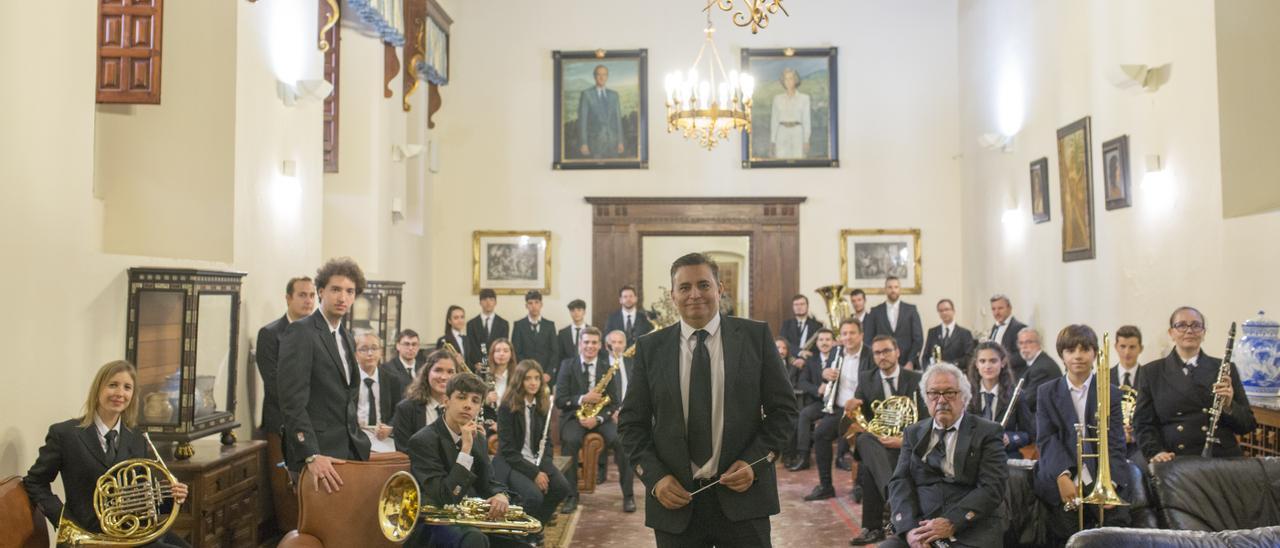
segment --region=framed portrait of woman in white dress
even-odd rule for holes
[[[755,78],[756,86],[753,97],[751,130],[743,135],[743,168],[772,167],[838,167],[837,112],[837,48],[742,49],[741,68]]]

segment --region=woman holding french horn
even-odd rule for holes
[[[138,407],[133,397],[138,375],[133,365],[125,361],[112,361],[98,370],[87,396],[83,416],[51,425],[37,459],[23,479],[24,486],[30,497],[50,521],[58,526],[58,543],[98,543],[127,541],[158,547],[189,546],[176,535],[166,532],[188,494],[188,486],[174,480],[158,457],[145,434],[134,430]],[[95,510],[94,500],[96,492],[116,480],[116,476],[138,472],[145,467],[157,485],[151,485],[143,492],[129,489],[140,484],[133,482],[121,487],[122,496],[145,499],[146,509],[136,505],[126,510],[119,510],[120,499],[108,494],[102,495],[106,508],[101,516]],[[66,498],[65,504],[51,489],[51,484],[61,474]],[[156,517],[145,516],[154,508]]]

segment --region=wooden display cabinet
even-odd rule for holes
[[[382,281],[368,280],[364,292],[357,297],[346,318],[351,330],[371,330],[381,338],[384,351],[383,362],[388,361],[397,355],[393,338],[398,334],[401,328],[401,316],[404,282],[396,281]]]

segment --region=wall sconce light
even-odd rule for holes
[[[391,219],[393,224],[400,222],[404,219],[404,211],[403,200],[398,197],[392,199],[391,208]]]
[[[277,80],[277,95],[285,106],[294,106],[300,101],[313,100],[320,101],[329,96],[333,89],[332,84],[322,79],[313,79],[309,80],[299,80],[292,84]]]
[[[998,150],[1008,154],[1014,152],[1014,136],[997,133],[986,133],[978,136],[978,144],[984,149],[993,151]]]
[[[1107,76],[1111,83],[1116,87],[1123,90],[1139,88],[1148,92],[1154,92],[1170,80],[1171,74],[1171,62],[1157,67],[1151,67],[1141,64],[1122,64],[1108,71]]]
[[[1158,173],[1163,171],[1163,162],[1161,156],[1156,154],[1145,155],[1145,169],[1146,173]]]
[[[281,175],[288,177],[295,177],[296,175],[297,165],[296,161],[292,160],[284,160],[281,165]]]
[[[423,145],[413,144],[405,144],[401,145],[392,145],[392,159],[397,162],[402,162],[407,159],[415,157],[422,153],[424,149]]]

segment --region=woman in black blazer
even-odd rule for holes
[[[397,404],[393,417],[392,434],[396,450],[407,454],[409,449],[409,441],[419,430],[433,422],[440,416],[446,400],[445,391],[448,381],[457,373],[457,366],[447,352],[442,350],[436,350],[428,354],[422,366],[418,367],[416,376],[405,393],[405,398]]]
[[[135,458],[155,459],[141,433],[134,430],[138,406],[133,397],[137,374],[134,366],[125,361],[113,361],[99,368],[86,399],[84,415],[51,426],[37,459],[22,481],[29,497],[56,527],[62,514],[89,533],[102,533],[95,511],[93,500],[97,481],[112,466],[124,460]],[[189,546],[170,531],[149,546]],[[176,483],[171,487],[174,500],[179,503],[186,501],[188,490],[186,484]],[[51,490],[51,483],[61,474],[66,498],[66,504]]]
[[[498,434],[499,442],[498,457],[508,465],[510,472],[505,482],[509,487],[519,493],[524,506],[532,516],[546,523],[557,507],[571,492],[569,483],[553,463],[551,436],[544,436],[544,427],[551,411],[550,398],[544,387],[542,367],[534,360],[524,360],[517,364],[498,410]],[[540,456],[537,448],[542,448]]]
[[[974,393],[966,413],[1000,422],[1007,412],[1015,385],[1008,353],[999,343],[985,341],[976,346],[968,370],[968,374]],[[1023,458],[1019,449],[1035,442],[1035,422],[1025,397],[1028,393],[1026,385],[1018,397],[1003,436],[1006,453],[1011,458]],[[985,392],[993,388],[996,394],[989,417],[985,407]]]
[[[436,349],[442,349],[446,343],[450,343],[456,352],[460,353],[466,364],[467,368],[474,370],[471,366],[481,362],[481,353],[478,345],[471,338],[466,336],[465,326],[466,322],[465,311],[461,306],[451,305],[447,310],[444,331],[441,337],[436,340]]]

